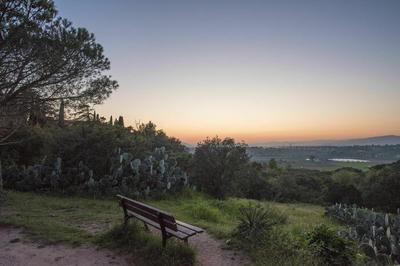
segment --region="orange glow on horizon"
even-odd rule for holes
[[[333,125],[323,128],[314,127],[292,128],[287,128],[280,130],[273,130],[255,131],[254,129],[228,130],[197,129],[178,127],[172,127],[167,125],[158,127],[166,132],[168,136],[173,136],[188,144],[195,145],[199,142],[206,139],[207,137],[211,138],[217,136],[221,138],[229,137],[233,138],[238,142],[243,141],[248,144],[258,144],[277,141],[288,142],[322,140],[332,140],[351,139],[371,137],[383,135],[400,135],[400,127],[387,130],[392,125],[383,125],[378,123],[378,124],[374,126],[364,125],[341,127]]]

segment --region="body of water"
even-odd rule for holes
[[[367,163],[371,161],[367,160],[355,159],[345,158],[331,158],[333,159],[328,159],[329,161],[344,162],[356,162]]]

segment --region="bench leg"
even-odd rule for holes
[[[185,238],[184,241],[185,244],[188,245],[188,238]]]
[[[164,222],[163,218],[161,214],[159,214],[158,217],[159,222],[162,236],[162,247],[164,248],[166,247],[166,243],[168,236],[168,235],[166,231]]]
[[[143,221],[144,226],[147,231],[150,231],[148,225],[144,222]]]
[[[125,216],[124,219],[124,227],[126,228],[128,225],[129,220],[129,216]]]
[[[129,217],[126,209],[124,204],[122,200],[121,199],[120,205],[123,209],[124,217],[124,227],[126,228],[128,224]]]

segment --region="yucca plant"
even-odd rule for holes
[[[234,236],[246,239],[252,242],[261,240],[267,236],[268,232],[270,232],[274,226],[280,225],[286,223],[287,217],[275,209],[269,206],[259,204],[249,203],[249,205],[240,208],[238,217],[239,223],[234,233]]]

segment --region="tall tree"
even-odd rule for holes
[[[202,142],[199,143],[195,150],[193,161],[193,177],[196,184],[199,185],[202,190],[220,199],[223,199],[231,189],[235,179],[240,170],[249,162],[249,158],[246,152],[247,145],[243,143],[235,143],[234,139],[228,138],[222,140],[217,137],[210,139],[208,138]]]
[[[123,116],[119,116],[118,120],[118,124],[119,126],[124,127],[124,120]]]
[[[104,56],[102,46],[96,42],[95,37],[84,28],[74,28],[71,22],[58,16],[53,1],[49,0],[0,0],[0,116],[8,116],[9,106],[19,105],[21,113],[28,112],[32,102],[43,102],[57,100],[61,98],[76,102],[80,105],[85,104],[99,104],[109,96],[112,91],[118,87],[118,83],[102,73],[110,68],[110,61]]]

